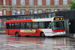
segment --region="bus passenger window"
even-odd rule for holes
[[[12,29],[16,28],[15,27],[15,24],[13,22],[12,24]]]
[[[9,29],[11,29],[12,25],[11,27],[11,23],[9,23]]]
[[[44,28],[44,22],[39,22],[39,28]]]
[[[7,23],[6,26],[7,29],[9,29],[9,23]]]
[[[37,22],[33,22],[32,28],[38,28],[38,23]]]
[[[20,23],[15,23],[15,29],[19,29],[20,27]]]
[[[27,21],[26,28],[31,28],[31,23],[30,22],[28,23]]]
[[[21,23],[21,29],[27,28],[26,27],[26,23]]]

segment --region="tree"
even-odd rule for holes
[[[69,0],[70,4],[70,9],[75,9],[75,0]]]

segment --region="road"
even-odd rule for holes
[[[75,39],[67,37],[47,37],[43,38],[39,37],[24,37],[26,36],[19,37],[11,36],[3,34],[0,34],[0,50],[75,50]]]

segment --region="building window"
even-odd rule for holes
[[[42,0],[38,0],[38,5],[42,5]]]
[[[12,15],[16,15],[16,10],[12,10]]]
[[[59,11],[59,9],[55,9],[55,11]]]
[[[59,0],[55,0],[55,5],[59,5]]]
[[[6,0],[3,0],[3,4],[5,7],[6,3]]]
[[[63,5],[67,5],[67,0],[63,0]]]
[[[25,6],[25,0],[20,0],[21,4],[21,6]]]
[[[46,5],[50,5],[50,0],[46,0]]]
[[[42,9],[40,9],[39,8],[38,13],[42,13]]]
[[[4,15],[6,15],[6,10],[4,8],[3,12],[4,10]]]
[[[12,0],[12,5],[16,5],[16,0]]]
[[[46,12],[50,12],[50,9],[46,9]]]
[[[29,0],[29,5],[33,5],[33,0]]]
[[[25,10],[21,10],[21,15],[25,15]]]
[[[31,8],[29,11],[30,14],[33,14],[34,12],[33,8],[32,10]]]

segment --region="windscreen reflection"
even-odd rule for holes
[[[53,22],[53,30],[65,29],[64,25],[64,21],[61,21],[57,22]]]

